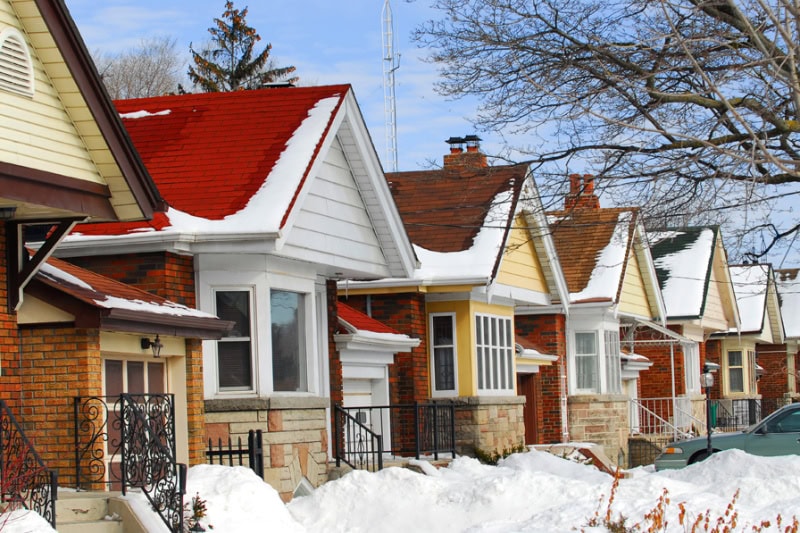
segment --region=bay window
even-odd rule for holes
[[[281,392],[296,391],[308,391],[306,360],[304,315],[305,311],[305,298],[303,294],[282,290],[271,289],[270,293],[271,321],[272,359],[273,390]]]
[[[515,386],[513,362],[514,352],[513,327],[511,318],[499,316],[476,314],[476,343],[478,386],[478,391],[513,391]]]
[[[217,342],[217,371],[219,391],[245,391],[254,389],[251,334],[252,328],[252,294],[250,290],[217,290],[215,296],[216,314],[220,319],[233,322],[234,328]]]
[[[599,392],[598,367],[598,355],[597,336],[596,332],[575,332],[575,366],[576,388],[576,392]]]

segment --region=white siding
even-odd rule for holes
[[[301,206],[281,253],[291,257],[321,264],[352,268],[382,276],[388,275],[387,262],[361,196],[339,142],[334,140],[319,173],[310,185],[310,189]]]

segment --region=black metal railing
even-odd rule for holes
[[[440,454],[448,454],[454,458],[456,453],[455,420],[456,408],[454,402],[432,402],[428,403],[400,404],[381,406],[341,407],[341,410],[381,438],[383,452],[395,456],[413,456],[418,459],[423,456],[431,455],[438,460]]]
[[[20,507],[33,510],[43,517],[55,528],[56,524],[57,475],[55,471],[46,467],[42,460],[25,435],[21,427],[4,401],[0,399],[0,500],[5,508],[15,508]]]
[[[247,448],[242,448],[242,440],[239,436],[236,446],[229,437],[225,446],[221,438],[217,440],[216,450],[211,438],[208,441],[208,447],[206,451],[206,458],[210,464],[217,464],[231,466],[237,465],[244,466],[244,457],[248,457],[248,465],[262,480],[264,476],[263,435],[262,430],[249,430]]]
[[[742,430],[760,421],[783,405],[784,401],[774,398],[762,398],[758,399],[712,399],[710,408],[712,428],[724,432]]]
[[[360,417],[354,416],[342,407],[334,405],[334,414],[336,443],[334,447],[336,466],[340,467],[342,461],[353,468],[374,471],[381,470],[383,466],[383,440],[381,436],[370,429]]]
[[[127,488],[139,488],[170,530],[177,533],[183,530],[183,498],[185,491],[186,467],[176,461],[174,396],[170,394],[153,395],[135,394],[122,394],[115,397],[79,397],[74,399],[75,429],[75,470],[76,488],[80,489],[103,485],[126,493]]]

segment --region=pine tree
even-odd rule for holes
[[[267,83],[282,81],[293,83],[297,81],[298,77],[289,77],[295,70],[294,66],[275,68],[269,58],[271,43],[254,58],[254,47],[261,38],[254,29],[246,24],[247,6],[241,11],[233,7],[233,2],[228,0],[222,17],[214,19],[216,26],[208,29],[213,38],[207,48],[199,52],[190,47],[194,64],[189,67],[188,75],[193,84],[204,92],[223,92],[258,88]]]

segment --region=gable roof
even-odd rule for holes
[[[220,338],[233,324],[219,319],[213,315],[175,303],[156,295],[51,257],[41,268],[26,292],[74,315],[76,327],[95,327],[117,331],[156,333],[197,338]]]
[[[569,292],[571,303],[609,301],[614,303],[618,300],[622,285],[624,272],[633,243],[635,226],[638,222],[638,210],[631,208],[576,208],[566,211],[560,211],[548,213],[551,230]]]
[[[776,284],[780,302],[781,314],[783,322],[786,338],[796,339],[800,339],[800,268],[790,268],[788,269],[775,269],[775,276]]]
[[[770,264],[752,264],[750,265],[733,265],[729,266],[732,283],[741,320],[741,325],[739,329],[733,328],[729,329],[728,334],[757,335],[771,335],[775,343],[782,343],[784,338],[779,306],[775,289],[775,278]]]
[[[87,215],[106,220],[131,220],[151,217],[161,206],[160,196],[125,132],[101,82],[90,56],[65,5],[62,0],[9,0],[35,56],[39,59],[49,82],[58,94],[59,104],[63,106],[102,180],[100,184],[72,177],[65,173],[34,168],[11,161],[0,162],[0,198],[17,206],[17,219],[73,216]]]

